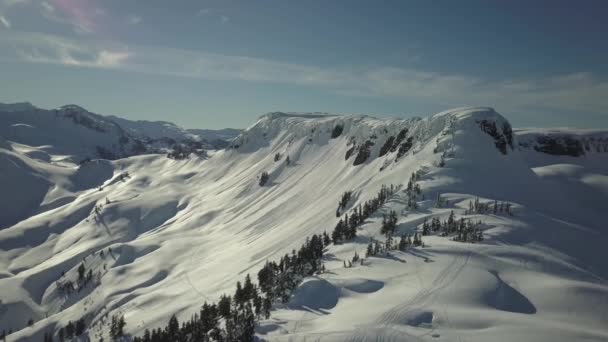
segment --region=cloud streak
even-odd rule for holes
[[[5,16],[1,15],[0,16],[0,24],[2,24],[5,28],[10,29],[11,27],[11,22]]]
[[[142,22],[143,20],[142,16],[132,15],[127,18],[127,23],[131,24],[132,25],[136,25]]]
[[[14,53],[5,55],[5,60],[62,65],[69,67],[99,68],[200,79],[300,85],[324,89],[333,93],[357,97],[378,97],[420,100],[447,107],[473,105],[488,105],[507,110],[552,110],[601,113],[608,112],[608,81],[597,79],[592,73],[582,72],[538,78],[494,80],[489,80],[462,74],[447,74],[414,69],[385,67],[324,68],[250,57],[221,55],[196,51],[144,46],[126,46],[109,42],[95,42],[64,39],[56,36],[37,34],[22,34],[7,31],[0,35],[0,49]]]

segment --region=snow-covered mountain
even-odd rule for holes
[[[57,157],[34,141],[15,141],[15,135],[0,134],[0,204],[4,226],[0,231],[0,329],[12,330],[8,341],[42,340],[45,332],[57,336],[69,322],[85,322],[84,337],[108,340],[110,318],[124,316],[128,336],[141,336],[145,330],[166,326],[172,314],[184,323],[200,310],[203,302],[217,302],[222,294],[231,294],[248,273],[255,282],[267,263],[283,260],[274,274],[272,311],[269,318],[262,317],[255,326],[257,339],[273,341],[509,341],[516,339],[527,341],[605,341],[608,337],[608,258],[605,202],[608,198],[608,151],[586,147],[584,138],[605,139],[606,132],[514,130],[505,118],[490,108],[459,108],[425,118],[384,120],[361,116],[272,113],[263,116],[231,142],[227,149],[210,152],[208,156],[177,160],[161,155],[140,155],[114,160],[93,160],[82,165],[49,163]],[[323,266],[316,272],[287,265],[309,257],[291,252],[325,231],[337,241],[323,244]],[[423,233],[421,245],[399,244],[401,235]],[[552,153],[571,150],[569,139],[581,141],[585,154]],[[355,231],[332,233],[345,220]],[[219,319],[219,328],[229,329],[227,320]],[[383,231],[393,231],[393,243]],[[145,135],[161,131],[146,128]],[[129,125],[116,123],[126,132]]]
[[[133,121],[112,116],[104,116],[92,113],[76,105],[68,105],[52,110],[40,109],[28,103],[18,103],[14,104],[0,104],[0,135],[8,140],[38,148],[35,153],[38,158],[49,159],[51,155],[55,156],[53,162],[57,163],[66,161],[71,162],[97,158],[117,159],[135,155],[154,153],[164,153],[171,150],[177,145],[187,146],[191,149],[215,149],[225,147],[231,139],[238,135],[239,130],[186,130],[170,122],[148,121]]]

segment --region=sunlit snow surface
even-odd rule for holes
[[[232,143],[239,147],[210,153],[208,158],[193,157],[187,160],[171,160],[162,155],[137,156],[110,162],[97,159],[83,166],[52,163],[52,149],[19,144],[0,138],[0,222],[18,221],[0,230],[0,328],[16,330],[8,340],[42,340],[42,334],[86,315],[92,323],[88,333],[91,338],[108,340],[108,321],[113,313],[125,314],[127,333],[140,335],[144,329],[164,326],[172,313],[186,320],[206,301],[214,301],[250,272],[254,277],[267,260],[274,260],[300,246],[309,235],[331,231],[337,222],[335,211],[341,193],[354,190],[353,206],[373,197],[382,184],[406,184],[412,172],[420,172],[419,184],[425,197],[417,211],[405,212],[405,195],[401,191],[359,229],[357,240],[326,249],[326,273],[304,280],[288,304],[276,306],[270,318],[257,326],[258,338],[273,341],[603,341],[608,340],[608,274],[607,153],[590,153],[581,158],[552,156],[520,147],[517,142],[502,155],[494,145],[494,139],[479,128],[479,120],[489,120],[501,127],[506,120],[490,108],[464,108],[444,112],[425,119],[381,120],[359,116],[330,116],[274,113],[263,116]],[[352,258],[356,250],[362,256],[370,237],[384,240],[379,231],[383,212],[397,210],[399,233],[412,232],[428,217],[447,218],[451,209],[460,217],[474,198],[513,202],[514,215],[470,215],[471,219],[484,221],[485,242],[475,244],[455,242],[440,236],[424,237],[425,247],[366,259],[364,264],[344,269],[342,260]],[[81,262],[101,275],[100,285],[66,297],[58,292],[56,283],[63,271],[74,280]],[[396,162],[396,152],[377,157],[385,140],[407,127],[415,145]],[[349,143],[362,144],[368,139],[375,143],[365,164],[353,166],[354,155],[345,161]],[[447,208],[434,208],[438,193],[450,200]],[[271,175],[268,184],[260,188],[257,177],[265,170]],[[332,129],[337,125],[345,127],[341,136],[331,140]],[[37,322],[31,327],[24,328],[31,317]],[[446,166],[438,167],[443,152]],[[275,163],[276,152],[284,156]]]

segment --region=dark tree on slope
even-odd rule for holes
[[[383,215],[383,223],[381,229],[381,233],[387,235],[391,234],[390,235],[394,234],[396,227],[397,220],[398,220],[396,212],[391,210],[388,216],[387,215]]]
[[[174,341],[178,341],[179,339],[179,331],[180,329],[179,322],[175,315],[172,315],[169,321],[167,328],[167,335],[170,340]]]
[[[110,336],[112,339],[116,339],[124,335],[124,328],[126,325],[126,323],[123,315],[117,316],[119,315],[113,315],[111,319],[110,330]]]
[[[269,180],[269,176],[268,172],[264,171],[262,173],[260,177],[259,184],[260,186],[264,186],[268,181]]]
[[[82,283],[84,281],[86,269],[83,263],[81,263],[78,268],[78,281]]]
[[[229,296],[223,295],[220,299],[218,303],[218,311],[219,315],[225,318],[229,317],[230,313],[231,303],[231,297]]]

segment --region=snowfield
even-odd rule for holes
[[[326,271],[304,279],[286,303],[275,302],[270,317],[256,324],[256,338],[273,341],[608,341],[608,146],[608,131],[513,130],[506,119],[489,107],[452,109],[426,118],[383,120],[362,116],[267,113],[223,149],[183,159],[170,159],[164,154],[141,154],[115,160],[94,159],[79,166],[75,162],[92,148],[48,121],[18,120],[13,112],[4,110],[0,138],[0,329],[10,331],[7,341],[42,341],[44,334],[84,317],[88,328],[80,340],[109,340],[108,326],[111,315],[124,315],[128,336],[140,336],[146,328],[164,327],[173,313],[183,323],[206,302],[216,302],[223,293],[233,294],[236,284],[249,273],[254,280],[267,261],[276,261],[298,248],[313,234],[331,233],[340,218],[335,217],[339,199],[346,190],[354,193],[343,213],[374,197],[383,184],[399,188],[382,207],[358,227],[357,238],[327,247],[323,258]],[[385,241],[380,229],[383,217],[392,210],[398,214],[395,237],[420,231],[425,220],[455,216],[482,222],[483,242],[461,242],[437,233],[421,237],[425,245],[365,257],[370,240]],[[511,212],[468,212],[470,201],[510,203]],[[92,280],[83,289],[65,292],[66,281],[77,282],[79,265],[91,270]],[[405,189],[413,172],[421,191],[412,209]],[[146,126],[140,131],[161,136],[173,126]],[[364,260],[343,267],[356,253]],[[260,187],[261,173],[268,172],[268,181]]]

